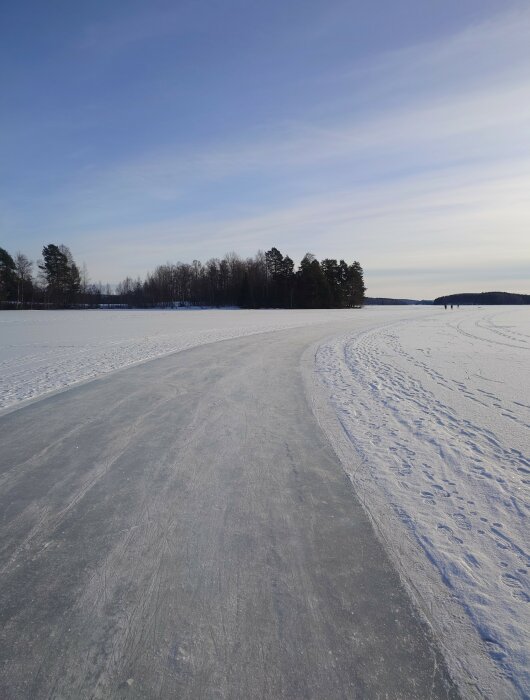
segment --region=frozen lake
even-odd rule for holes
[[[272,700],[400,697],[409,700],[456,700],[459,696],[449,678],[438,641],[419,617],[314,415],[306,393],[305,376],[314,376],[309,348],[327,337],[368,324],[373,316],[353,311],[349,322],[309,326],[212,343],[109,374],[0,416],[0,572],[0,685],[4,697],[121,698],[262,698]]]
[[[353,311],[288,310],[178,310],[88,310],[84,311],[0,311],[0,410],[37,397],[133,364],[208,343],[253,334],[351,318]]]
[[[530,562],[528,550],[528,522],[530,496],[530,307],[456,308],[452,311],[429,307],[373,307],[362,310],[254,311],[114,311],[0,312],[0,408],[10,410],[23,402],[124,367],[175,352],[225,339],[323,324],[322,338],[329,323],[329,339],[320,343],[315,355],[316,377],[330,397],[332,420],[320,420],[397,567],[443,643],[450,663],[460,676],[480,679],[484,649],[497,673],[511,680],[521,698],[530,693]],[[337,335],[337,323],[344,321],[344,333]]]

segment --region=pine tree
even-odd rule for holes
[[[298,305],[304,308],[320,308],[324,307],[328,304],[329,294],[329,288],[325,277],[319,262],[313,254],[307,253],[302,260],[297,275],[297,297]]]
[[[14,301],[16,298],[16,273],[15,262],[9,253],[4,249],[0,247],[0,301]]]
[[[349,268],[350,282],[350,304],[352,307],[359,308],[363,306],[364,302],[364,296],[366,289],[364,285],[363,272],[362,268],[359,262],[355,261]]]
[[[46,294],[49,302],[61,306],[66,306],[74,303],[80,288],[81,280],[79,270],[68,247],[61,245],[49,244],[42,249],[43,260],[39,265],[46,287]]]

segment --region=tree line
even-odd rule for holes
[[[358,261],[349,264],[344,261],[329,258],[319,261],[310,252],[305,255],[296,270],[293,260],[274,247],[269,250],[244,259],[232,252],[221,259],[213,258],[204,263],[194,260],[191,264],[179,262],[160,265],[143,280],[127,277],[113,289],[108,285],[90,283],[85,265],[79,268],[67,246],[48,243],[42,250],[42,258],[36,266],[20,251],[13,257],[4,249],[0,247],[0,302],[4,307],[65,308],[84,306],[95,307],[104,304],[114,304],[140,308],[186,306],[236,306],[244,308],[338,308],[359,307],[363,305],[365,289],[362,268]]]
[[[36,273],[34,269],[34,263],[24,254],[18,251],[13,258],[5,249],[0,247],[0,303],[7,307],[46,306],[60,308],[66,308],[81,303],[83,295],[96,291],[88,289],[86,269],[80,270],[67,246],[50,244],[42,248],[42,260],[38,260]]]
[[[501,292],[496,291],[492,292],[470,293],[463,293],[448,295],[436,298],[433,303],[436,305],[461,305],[530,305],[530,295],[506,292]]]

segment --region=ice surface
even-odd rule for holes
[[[355,459],[344,465],[391,551],[398,552],[402,570],[433,616],[447,652],[458,648],[464,670],[473,666],[473,650],[460,640],[459,614],[473,626],[500,672],[511,678],[520,696],[530,696],[530,572],[528,524],[530,497],[530,307],[440,309],[371,307],[361,311],[100,311],[0,312],[0,409],[151,358],[223,339],[328,322],[359,322],[359,330],[323,343],[316,354],[317,371],[332,395],[332,403]],[[443,588],[457,609],[440,607],[437,597]]]
[[[414,579],[422,567],[399,544],[405,533],[412,533],[416,549],[435,570],[441,582],[465,612],[503,674],[509,677],[522,697],[530,697],[530,571],[528,518],[530,506],[530,307],[463,308],[451,310],[438,310],[393,322],[389,319],[378,327],[325,343],[319,348],[316,359],[318,371],[331,392],[333,405],[358,458],[346,467],[357,490],[364,496],[390,547],[411,559],[401,562],[415,589],[427,598],[437,594]],[[445,630],[445,647],[453,647],[458,628],[446,619],[437,627]],[[430,601],[434,613],[437,601]]]
[[[290,328],[351,317],[352,310],[303,311],[271,310],[248,311],[242,310],[159,311],[153,310],[97,310],[71,311],[0,311],[0,409],[12,407],[19,403],[126,366],[174,352],[215,341],[263,332]]]

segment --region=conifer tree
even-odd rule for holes
[[[0,247],[0,301],[13,301],[16,297],[16,280],[15,263],[12,257],[5,249]]]

